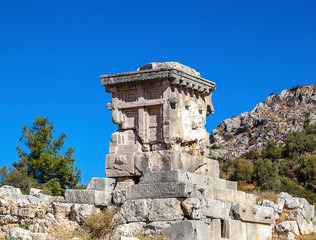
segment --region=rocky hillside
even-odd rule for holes
[[[281,143],[288,134],[297,131],[303,131],[304,120],[307,118],[311,119],[311,123],[316,122],[316,84],[308,86],[300,86],[294,87],[288,90],[285,90],[278,94],[270,94],[263,103],[259,103],[251,112],[244,112],[238,116],[234,116],[221,122],[216,129],[213,130],[210,139],[212,146],[211,156],[225,160],[234,159],[240,156],[244,153],[252,150],[259,151],[264,147],[268,139],[274,139]]]

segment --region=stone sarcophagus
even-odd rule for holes
[[[139,176],[148,171],[173,170],[177,169],[194,172],[201,166],[206,164],[205,158],[208,154],[209,136],[205,128],[206,117],[214,112],[211,100],[212,92],[215,88],[215,83],[202,78],[196,70],[175,62],[166,63],[150,63],[141,67],[137,71],[124,73],[101,76],[101,81],[107,92],[112,93],[112,102],[106,105],[112,112],[113,123],[119,125],[119,130],[112,134],[109,153],[106,159],[106,176],[112,177]]]

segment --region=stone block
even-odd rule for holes
[[[261,205],[264,206],[268,207],[272,207],[276,213],[280,213],[278,214],[282,213],[285,201],[283,199],[279,199],[278,203],[275,203],[272,201],[267,200],[263,200]]]
[[[280,234],[284,234],[290,232],[294,233],[295,235],[299,235],[299,229],[296,221],[284,221],[280,223],[278,223],[275,227],[276,231]]]
[[[218,161],[202,157],[195,157],[189,154],[180,152],[168,151],[157,151],[153,152],[136,153],[135,158],[135,172],[143,175],[148,172],[167,171],[181,170],[183,171],[205,175],[218,178],[219,176],[219,170]]]
[[[110,143],[109,152],[111,154],[128,154],[138,152],[140,152],[142,147],[138,139],[137,134],[135,130],[119,130],[112,134]]]
[[[238,203],[233,203],[231,207],[234,219],[243,221],[259,223],[272,224],[274,223],[274,209],[270,207],[261,206]]]
[[[298,204],[298,203],[295,198],[292,197],[292,196],[285,192],[281,192],[279,198],[279,199],[283,199],[285,202],[285,206],[289,209],[295,209],[299,207]]]
[[[170,199],[167,198],[163,199],[146,199],[128,200],[124,202],[121,208],[120,213],[126,220],[128,222],[132,222],[143,221],[147,222],[164,221],[171,221],[180,220],[184,218],[183,213],[181,209],[180,201],[175,198]]]
[[[300,210],[301,208],[301,213],[302,215],[309,223],[312,222],[313,219],[315,215],[315,208],[314,206],[309,204],[306,199],[302,198],[299,198],[297,199]]]
[[[168,239],[173,240],[200,240],[211,239],[211,227],[206,223],[202,221],[194,220],[186,220],[182,221],[176,222],[169,227],[162,230],[163,235],[165,235]]]
[[[49,206],[47,210],[48,213],[52,213],[54,216],[56,220],[68,219],[70,214],[71,208],[73,204],[71,203],[62,203],[52,202]]]
[[[222,202],[217,200],[211,199],[188,198],[183,201],[181,205],[186,215],[189,219],[195,219],[193,220],[203,219],[207,217],[209,218],[228,219],[230,218],[230,213],[231,205],[230,203]]]
[[[87,187],[87,190],[95,190],[99,191],[112,192],[114,188],[116,183],[116,179],[108,178],[93,178],[95,177],[91,178]]]
[[[225,220],[223,224],[222,235],[223,237],[228,239],[231,240],[248,240],[247,237],[247,223],[242,222],[238,220]],[[251,240],[255,239],[256,238],[251,238]]]
[[[73,204],[71,207],[69,216],[70,220],[75,221],[79,223],[83,223],[86,218],[96,211],[96,209],[94,205],[86,204]]]
[[[132,182],[117,182],[117,183],[114,190],[112,195],[112,199],[114,204],[121,204],[125,202],[126,198],[126,190],[127,186],[134,185],[134,183]]]
[[[208,176],[200,174],[181,171],[182,170],[177,170],[173,171],[168,171],[150,172],[146,173],[141,179],[139,184],[144,184],[156,182],[168,182],[185,183],[198,184],[196,185],[208,186],[218,188],[223,188],[228,189],[237,190],[237,182],[233,182],[218,178]]]
[[[89,204],[99,206],[107,206],[111,204],[112,194],[108,192],[91,190],[71,189],[67,189],[65,193],[65,198],[68,203],[72,203]]]
[[[121,207],[120,212],[121,215],[125,218],[127,222],[146,222],[148,219],[148,212],[150,208],[151,203],[152,199],[138,199],[134,200],[129,200],[125,201]]]
[[[164,183],[141,184],[126,187],[127,189],[126,195],[127,199],[131,199],[162,198],[176,198],[201,197],[205,193],[205,189],[201,187],[195,185],[189,184],[179,184],[166,182]],[[203,189],[203,192],[201,192],[197,189]]]
[[[114,230],[114,234],[112,235],[113,239],[118,239],[122,236],[128,236],[135,235],[142,232],[144,227],[147,224],[143,222],[133,222],[129,223],[120,225]]]
[[[135,174],[134,165],[134,153],[129,153],[131,154],[108,154],[106,157],[106,163],[105,172],[107,177],[110,178],[121,177],[130,176],[141,175],[139,174]]]
[[[246,223],[247,225],[247,240],[271,240],[272,238],[272,225],[262,224]]]
[[[314,231],[314,227],[313,222],[308,222],[304,217],[301,209],[296,209],[291,211],[294,216],[295,219],[299,228],[300,233],[303,234],[309,234]]]
[[[183,213],[180,202],[175,198],[167,199],[169,198],[166,198],[162,199],[154,199],[151,201],[151,205],[149,211],[148,219],[150,222],[159,221],[172,221],[181,220],[184,218]]]

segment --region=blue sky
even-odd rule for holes
[[[63,131],[67,134],[66,145],[75,147],[76,166],[82,170],[83,183],[88,183],[90,177],[104,177],[105,156],[108,152],[110,136],[117,128],[111,121],[111,113],[105,108],[111,97],[100,84],[99,75],[132,71],[149,62],[176,61],[191,67],[200,72],[202,77],[216,82],[217,88],[213,95],[215,113],[207,118],[207,128],[210,133],[222,120],[253,109],[258,102],[262,101],[272,92],[277,93],[298,84],[314,84],[316,77],[316,1],[189,1],[130,1],[34,0],[28,1],[0,0],[0,131],[1,137],[0,148],[1,152],[0,165],[8,165],[18,160],[16,149],[24,124],[31,125],[35,116],[48,116],[54,124],[56,137]]]

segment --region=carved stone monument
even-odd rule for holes
[[[274,221],[274,212],[272,208],[256,205],[256,197],[237,190],[237,183],[220,179],[218,162],[208,158],[209,152],[209,136],[205,128],[206,117],[214,112],[210,97],[215,88],[215,83],[202,78],[195,70],[173,61],[165,63],[150,63],[133,72],[101,76],[101,81],[107,92],[112,93],[112,101],[107,106],[112,112],[113,123],[119,126],[119,130],[112,134],[109,153],[106,157],[106,176],[117,180],[113,195],[112,201],[117,204],[121,204],[119,215],[125,220],[122,229],[130,229],[131,233],[135,230],[144,229],[147,234],[165,234],[169,239],[202,240],[210,239],[253,240],[267,240],[272,238],[272,225]]]
[[[113,123],[119,125],[119,130],[112,134],[109,153],[106,159],[106,177],[117,177],[140,176],[149,171],[176,170],[182,170],[192,172],[205,170],[202,166],[217,163],[205,159],[208,153],[209,136],[205,128],[206,117],[214,112],[211,101],[212,91],[216,88],[214,83],[200,77],[199,73],[192,69],[176,62],[168,62],[166,63],[150,63],[133,72],[101,76],[102,85],[106,87],[106,91],[112,93],[112,102],[107,105],[112,112]],[[217,176],[219,172],[210,172],[209,175]]]
[[[85,203],[106,207],[113,203],[120,206],[120,210],[116,217],[123,219],[122,224],[114,230],[118,236],[129,235],[142,231],[149,235],[163,234],[171,240],[267,240],[272,238],[272,225],[274,221],[274,208],[256,205],[256,197],[237,190],[237,183],[219,178],[219,169],[218,162],[209,158],[209,136],[205,128],[206,117],[214,112],[211,100],[212,92],[215,88],[215,83],[202,78],[195,70],[181,64],[173,62],[165,63],[150,63],[133,72],[101,76],[102,85],[106,87],[106,91],[112,93],[112,101],[107,106],[112,112],[113,122],[119,126],[118,130],[112,134],[109,153],[106,157],[106,178],[92,178],[86,190],[68,189],[65,195],[67,202]]]

